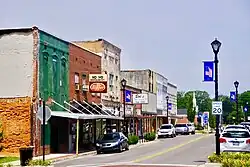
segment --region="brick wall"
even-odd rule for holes
[[[69,47],[69,96],[70,100],[75,99],[82,101],[82,100],[86,100],[90,102],[100,103],[101,99],[100,96],[89,93],[90,92],[83,93],[82,88],[82,75],[84,74],[87,76],[86,81],[87,86],[88,84],[88,74],[101,74],[101,57],[97,55],[79,47],[73,44],[70,44]],[[75,72],[79,73],[80,79],[80,91],[75,91]]]
[[[2,143],[3,148],[2,152],[9,153],[18,153],[20,147],[30,146],[31,144],[31,123],[30,119],[31,115],[31,105],[32,99],[28,97],[19,97],[21,98],[16,98],[0,99],[0,118],[2,125],[4,137]]]
[[[177,119],[177,122],[175,123],[189,123],[188,118],[187,120],[187,116],[183,116],[183,118],[181,119]],[[194,123],[197,124],[197,116],[195,116],[195,118]]]

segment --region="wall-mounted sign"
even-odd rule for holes
[[[89,92],[92,93],[107,93],[107,75],[105,74],[89,74]]]
[[[148,94],[144,93],[140,94],[132,94],[133,104],[148,104]]]
[[[107,82],[107,74],[89,74],[89,82]]]

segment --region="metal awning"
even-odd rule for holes
[[[123,118],[122,117],[118,117],[114,115],[108,114],[110,113],[105,113],[105,111],[99,111],[95,108],[91,106],[91,105],[84,101],[84,102],[88,107],[92,108],[92,111],[91,111],[86,107],[85,107],[81,104],[75,100],[72,101],[79,106],[78,107],[74,106],[71,104],[65,101],[63,102],[68,105],[72,110],[69,109],[58,103],[53,100],[52,101],[53,103],[61,107],[65,111],[52,111],[51,114],[53,116],[66,118],[75,119],[108,119],[123,120]],[[102,110],[101,107],[100,110]],[[72,111],[74,110],[75,112]]]
[[[65,118],[76,119],[110,119],[123,120],[123,118],[119,117],[110,116],[102,115],[89,115],[78,113],[70,113],[66,111],[52,111],[51,114],[51,116],[61,117]]]

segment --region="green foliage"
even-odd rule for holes
[[[196,113],[195,107],[194,109],[193,106],[193,97],[191,93],[190,95],[188,95],[187,111],[187,117],[190,122],[194,122],[195,117]]]
[[[144,139],[148,141],[152,141],[155,140],[156,136],[156,133],[152,132],[151,133],[147,133],[144,135]]]
[[[28,165],[31,166],[49,166],[53,163],[52,162],[48,160],[42,161],[44,160],[33,160],[29,161]]]
[[[250,157],[250,153],[222,153],[219,156],[214,153],[212,155],[208,157],[209,162],[214,163],[221,163],[222,165],[222,167],[250,167],[250,160],[249,162]]]
[[[180,109],[185,109],[186,108],[186,104],[185,97],[184,98],[185,92],[183,91],[179,91],[181,92],[177,92],[177,108]]]
[[[137,144],[139,140],[139,137],[135,135],[129,135],[128,137],[128,141],[129,145]]]

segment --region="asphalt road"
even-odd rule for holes
[[[98,165],[103,166],[117,165],[121,167],[123,163],[124,164],[156,164],[153,166],[164,164],[182,164],[190,165],[197,165],[204,164],[207,160],[207,156],[214,152],[215,147],[214,144],[214,135],[206,135],[196,134],[198,135],[180,136],[175,137],[177,138],[172,138],[160,139],[150,144],[141,145],[135,148],[130,149],[129,151],[125,151],[121,153],[116,153],[95,155],[91,155],[79,157],[75,159],[62,161],[55,164],[55,167],[93,167]],[[169,165],[173,167],[178,165]]]

